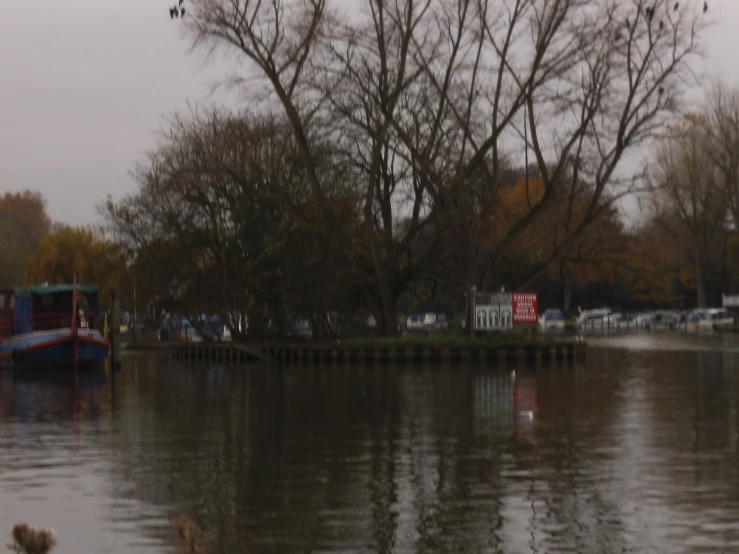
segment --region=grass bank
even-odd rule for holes
[[[561,338],[549,335],[518,333],[508,334],[491,334],[478,337],[471,337],[466,334],[447,334],[431,336],[415,336],[411,335],[400,337],[377,337],[357,338],[327,341],[305,341],[323,345],[333,345],[349,347],[440,347],[463,348],[508,347],[530,344],[534,343],[543,345],[550,344],[555,345],[561,342]]]

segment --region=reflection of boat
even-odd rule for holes
[[[97,322],[98,300],[98,287],[92,285],[41,285],[0,292],[0,363],[6,365],[32,367],[64,367],[101,365],[108,356],[109,344],[95,326]],[[84,305],[84,311],[79,308]]]
[[[3,408],[0,412],[0,418],[17,418],[21,421],[30,421],[40,419],[46,419],[51,415],[55,420],[78,419],[81,415],[83,419],[94,420],[99,418],[102,412],[103,397],[107,382],[107,375],[102,371],[89,371],[76,374],[68,371],[57,371],[51,370],[47,372],[14,372],[0,380],[0,404]]]
[[[35,384],[42,387],[47,387],[54,388],[58,387],[67,388],[76,386],[81,390],[104,387],[108,381],[108,375],[103,369],[91,371],[81,372],[76,375],[72,372],[61,370],[51,370],[41,373],[6,370],[5,371],[12,374],[12,384],[22,383]]]

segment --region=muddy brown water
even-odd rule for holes
[[[509,371],[452,365],[351,367],[233,368],[227,366],[183,364],[155,355],[126,356],[120,374],[81,374],[76,382],[68,375],[0,375],[0,533],[9,533],[14,522],[29,521],[56,528],[60,554],[174,552],[170,518],[186,513],[213,536],[221,553],[364,552],[739,552],[739,337],[666,334],[592,338],[584,367]]]

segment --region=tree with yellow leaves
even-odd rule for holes
[[[50,231],[51,221],[46,211],[46,201],[40,193],[27,190],[21,192],[14,193],[8,192],[0,197],[0,287],[14,286],[22,284],[25,274],[27,258],[33,251],[44,236]]]
[[[555,189],[549,204],[512,243],[506,266],[519,265],[510,278],[514,283],[518,279],[527,277],[531,268],[548,264],[549,275],[561,280],[564,286],[563,311],[569,311],[574,288],[587,286],[592,283],[613,283],[626,251],[626,237],[619,215],[613,204],[604,201],[593,217],[587,232],[571,237],[572,233],[588,215],[588,203],[587,192]],[[520,219],[526,216],[541,199],[545,192],[544,182],[538,177],[520,177],[513,186],[501,190],[498,202],[498,240]],[[569,236],[571,241],[567,248],[562,248]]]
[[[122,302],[127,302],[131,286],[125,261],[119,247],[109,242],[90,228],[80,227],[60,226],[55,232],[44,237],[29,259],[27,269],[27,280],[29,284],[43,282],[72,283],[75,278],[78,283],[88,283],[100,286],[101,305],[105,305],[110,296],[111,287],[121,290]]]

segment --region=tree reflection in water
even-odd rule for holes
[[[31,423],[35,421],[60,421],[79,420],[94,421],[100,419],[104,410],[110,409],[110,392],[107,386],[107,373],[103,371],[85,371],[81,372],[46,370],[1,370],[0,375],[0,419],[5,420],[15,420],[25,423]]]
[[[510,532],[532,514],[532,490],[534,508],[554,492],[565,497],[552,500],[545,519],[540,513],[521,536],[534,535],[534,543],[545,549],[551,542],[549,527],[556,517],[571,521],[560,534],[573,536],[596,521],[585,502],[572,502],[567,498],[584,492],[573,485],[579,472],[571,469],[578,451],[550,431],[573,432],[573,412],[597,391],[602,416],[592,421],[591,435],[600,433],[614,407],[613,388],[606,383],[584,395],[573,369],[520,374],[514,383],[507,372],[441,367],[310,368],[231,370],[173,365],[137,374],[136,395],[140,416],[132,424],[123,447],[129,455],[117,457],[122,475],[130,477],[138,493],[153,503],[192,507],[191,515],[207,529],[214,531],[223,547],[268,552],[300,549],[394,551],[482,550],[517,544]],[[533,411],[533,421],[519,421],[518,409]],[[540,420],[543,414],[560,418],[555,426]],[[554,386],[557,397],[548,396]]]

